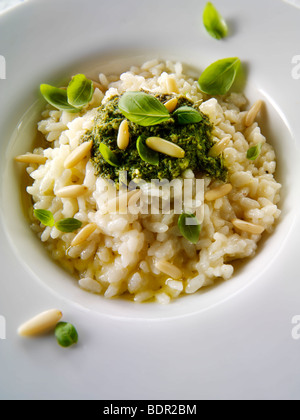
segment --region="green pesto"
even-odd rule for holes
[[[119,97],[117,96],[99,107],[94,126],[85,136],[84,141],[93,140],[92,159],[97,175],[111,179],[118,183],[120,171],[127,171],[128,180],[138,178],[148,181],[155,179],[166,179],[170,180],[180,177],[185,169],[191,169],[196,173],[208,175],[213,178],[225,181],[227,176],[227,169],[224,164],[222,157],[209,157],[208,152],[214,143],[211,137],[212,126],[208,118],[204,114],[201,122],[184,125],[177,124],[171,115],[169,120],[155,126],[143,127],[129,121],[130,143],[126,150],[120,150],[117,145],[118,129],[124,117],[118,108]],[[173,142],[185,150],[185,157],[181,159],[170,157],[159,153],[159,165],[153,165],[142,160],[136,147],[136,141],[140,135],[145,139],[149,137],[159,137]],[[120,166],[112,166],[103,159],[99,150],[100,143],[105,143],[116,156]],[[186,98],[179,98],[177,108],[184,105],[193,106]],[[158,99],[164,102],[169,98],[161,94]]]

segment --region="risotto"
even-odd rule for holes
[[[255,256],[258,243],[264,232],[271,233],[280,214],[278,207],[281,186],[275,179],[276,160],[274,151],[262,133],[255,118],[263,105],[260,100],[250,108],[243,94],[232,93],[214,97],[202,93],[196,80],[183,70],[183,64],[153,60],[133,68],[117,77],[101,74],[93,86],[92,99],[78,113],[55,109],[48,104],[37,127],[45,138],[48,147],[39,147],[16,160],[27,162],[27,171],[33,181],[26,191],[32,197],[31,222],[32,227],[53,258],[77,278],[79,286],[85,290],[110,298],[126,296],[137,302],[154,300],[160,303],[167,303],[181,295],[190,294],[213,284],[216,279],[230,280],[234,273],[233,261]],[[156,97],[171,113],[181,105],[193,108],[200,116],[194,126],[206,124],[204,132],[209,134],[210,142],[206,148],[207,165],[198,171],[188,163],[193,159],[180,139],[162,144],[156,131],[149,131],[140,146],[133,144],[133,125],[118,114],[114,121],[116,128],[104,147],[112,145],[110,149],[98,147],[95,131],[102,137],[100,112],[107,110],[114,100],[129,92],[139,92]],[[195,215],[196,240],[189,239],[179,227],[183,214]],[[145,176],[150,167],[149,159],[159,180],[166,179],[172,182],[172,188],[167,189],[158,183],[154,184]],[[34,210],[50,211],[56,224],[47,226],[35,217]],[[79,221],[73,231],[57,229],[57,223],[62,219]],[[127,149],[128,165],[120,168],[114,158]],[[177,200],[187,189],[191,191],[180,212],[176,207]],[[149,211],[149,193],[158,206]],[[154,153],[143,160],[147,144]],[[169,143],[174,143],[174,155],[170,155]],[[129,184],[136,183],[137,188],[127,188]],[[257,150],[257,155],[251,157],[251,151]],[[184,126],[185,132],[189,133],[189,126]],[[116,152],[103,159],[106,153]],[[143,128],[136,136],[142,136]],[[202,148],[197,144],[197,152]]]

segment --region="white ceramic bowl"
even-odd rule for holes
[[[237,318],[241,307],[251,318],[254,296],[265,297],[265,305],[257,309],[257,323],[267,307],[273,314],[275,302],[280,302],[280,290],[284,285],[283,272],[288,285],[287,302],[278,308],[283,316],[291,317],[297,310],[299,286],[293,279],[298,275],[297,253],[299,224],[300,183],[299,148],[300,128],[298,94],[300,81],[292,77],[292,58],[297,54],[299,11],[278,0],[240,1],[238,6],[234,0],[216,1],[216,5],[223,13],[231,28],[228,40],[217,41],[209,37],[202,27],[201,16],[204,2],[190,1],[187,8],[178,0],[140,2],[133,0],[104,2],[97,0],[61,0],[31,0],[0,17],[0,54],[6,58],[6,80],[0,80],[1,97],[0,192],[0,255],[3,274],[0,310],[15,327],[21,319],[49,304],[62,303],[68,312],[91,322],[86,328],[86,335],[92,334],[92,325],[104,320],[109,323],[123,322],[125,332],[135,328],[137,324],[146,326],[153,321],[165,321],[188,330],[190,323],[198,323],[201,332],[216,328],[216,319],[222,316],[235,332],[232,344],[239,341]],[[261,98],[267,103],[267,113],[264,117],[263,131],[275,148],[278,159],[278,179],[283,185],[281,206],[282,215],[274,234],[263,239],[255,258],[244,263],[230,281],[222,282],[211,288],[177,300],[166,307],[155,303],[141,305],[119,299],[108,300],[81,290],[76,281],[50,259],[42,245],[30,230],[22,209],[21,188],[23,171],[13,162],[13,156],[30,150],[40,105],[37,101],[40,83],[57,84],[78,71],[93,77],[100,71],[120,73],[132,65],[153,58],[180,60],[200,73],[211,62],[227,56],[239,56],[247,70],[246,93],[250,101]],[[209,396],[227,394],[220,387],[215,390],[191,375],[191,383],[186,392],[182,387],[180,396],[197,395],[195,387],[206,389]],[[217,354],[213,347],[227,338],[222,335],[211,339],[209,346],[204,348],[201,357],[208,357],[213,361]],[[231,385],[232,394],[244,394],[237,382]],[[133,384],[125,395],[143,395]],[[19,306],[15,312],[10,309],[15,295]],[[152,330],[158,341],[162,339],[162,330]],[[121,386],[126,381],[121,379],[116,394],[122,396]],[[195,354],[187,363],[191,369],[196,360]],[[242,361],[237,361],[236,374],[241,371]],[[19,354],[18,342],[14,342],[13,352]],[[251,349],[256,343],[254,330],[251,339]],[[149,373],[150,383],[155,384],[157,379]],[[170,373],[170,379],[162,381],[166,388],[173,377]],[[94,339],[94,350],[101,337],[97,335]],[[165,388],[159,388],[165,396],[170,396]],[[267,379],[262,393],[267,396]],[[111,351],[118,359],[118,353],[114,347]],[[183,344],[179,344],[179,351],[184,354]],[[147,341],[150,337],[146,334],[140,338]],[[165,341],[164,351],[171,351]],[[74,389],[70,386],[70,395],[75,395]],[[151,398],[157,397],[157,392],[152,392]],[[201,323],[204,316],[206,321],[205,327]],[[274,32],[274,27],[285,29]],[[16,393],[23,394],[19,387]]]

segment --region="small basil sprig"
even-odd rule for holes
[[[159,163],[159,153],[149,148],[145,143],[145,139],[141,136],[139,136],[136,143],[137,150],[142,160],[150,164],[154,165],[158,165]]]
[[[60,110],[65,110],[69,112],[79,112],[82,108],[84,106],[90,102],[92,98],[94,89],[92,80],[87,79],[84,74],[79,74],[74,76],[69,83],[67,89],[58,88],[47,84],[40,84],[40,90],[42,94],[46,101],[56,108]]]
[[[187,106],[182,106],[177,109],[177,110],[173,112],[172,116],[176,119],[177,123],[181,125],[184,125],[192,123],[196,123],[200,122],[203,118],[201,114],[194,108]]]
[[[67,91],[63,89],[54,87],[50,85],[46,84],[42,84],[41,83],[40,88],[41,93],[48,103],[54,107],[58,109],[63,111],[63,110],[71,112],[78,112],[78,109],[69,104],[67,95]]]
[[[156,125],[168,120],[170,117],[169,111],[167,109],[158,99],[151,95],[143,92],[125,92],[121,97],[119,101],[119,109],[124,116],[129,120],[134,123],[138,124],[145,127],[150,126]]]
[[[198,221],[195,215],[190,214],[186,213],[182,213],[184,214],[181,214],[178,220],[178,227],[183,237],[187,239],[190,243],[196,244],[199,240],[199,238],[201,230],[201,226]]]
[[[45,226],[53,227],[55,223],[53,215],[51,211],[40,209],[35,209],[34,212],[35,217]]]
[[[91,101],[94,91],[93,82],[85,77],[86,76],[82,74],[77,74],[79,75],[75,75],[69,83],[67,90],[68,103],[76,108],[80,108],[84,106]]]
[[[255,160],[258,158],[261,152],[262,147],[262,143],[258,143],[257,145],[253,146],[252,147],[248,149],[247,154],[247,159],[250,160],[254,161]]]
[[[99,148],[99,150],[104,160],[112,166],[117,167],[119,166],[119,162],[118,158],[115,153],[110,150],[110,148],[103,143],[100,143]]]
[[[77,343],[78,341],[78,334],[76,329],[72,324],[65,322],[60,322],[56,325],[55,332],[55,336],[59,345],[65,348]]]
[[[212,95],[224,95],[228,92],[232,85],[235,79],[240,66],[240,59],[236,57],[231,58],[227,58],[219,60],[213,63],[204,70],[200,77],[198,81],[199,86],[201,91],[207,94]]]
[[[55,223],[55,227],[60,231],[64,233],[69,233],[73,232],[78,229],[82,226],[82,222],[77,219],[73,218],[65,218]]]
[[[210,35],[214,38],[218,40],[219,40],[227,36],[228,32],[228,28],[226,23],[222,16],[211,2],[208,2],[205,7],[203,13],[203,23],[205,28]]]
[[[55,226],[60,231],[65,233],[69,233],[74,231],[78,229],[82,226],[82,222],[77,219],[73,218],[66,218],[59,221],[55,223],[54,221],[54,217],[51,211],[47,210],[39,209],[35,209],[34,212],[35,217],[45,226],[51,227]]]

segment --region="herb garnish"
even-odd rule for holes
[[[183,125],[200,122],[203,118],[202,116],[195,108],[187,106],[182,106],[175,110],[172,115],[178,123],[178,124]]]
[[[119,101],[119,109],[124,116],[130,121],[145,127],[149,126],[153,126],[161,123],[168,120],[170,117],[169,111],[167,109],[158,99],[151,95],[143,92],[125,92],[121,97]]]
[[[35,217],[45,226],[53,227],[54,225],[55,224],[53,215],[51,211],[40,209],[35,209],[34,212]]]
[[[55,223],[54,221],[54,217],[51,211],[47,210],[39,209],[35,209],[34,212],[35,217],[45,226],[51,227],[55,226],[60,231],[65,233],[69,233],[74,231],[78,229],[82,226],[82,222],[77,219],[73,218],[69,218],[63,219]]]
[[[208,2],[205,7],[204,9],[203,16],[203,23],[208,33],[214,38],[218,40],[219,40],[227,36],[228,32],[228,28],[226,23],[222,16],[211,2]]]
[[[81,74],[76,74],[69,83],[67,90],[68,103],[76,108],[80,108],[84,106],[91,101],[93,95],[94,89],[92,80],[87,79],[85,75]]]
[[[44,98],[50,104],[56,108],[60,110],[65,110],[69,112],[79,112],[82,108],[84,106],[89,103],[92,98],[94,89],[92,81],[88,79],[82,74],[77,74],[79,75],[75,75],[69,83],[67,89],[59,88],[46,84],[40,84],[40,90]]]
[[[40,90],[44,98],[50,104],[54,107],[58,109],[63,111],[64,110],[71,112],[78,112],[79,110],[68,103],[67,91],[63,89],[54,87],[50,85],[46,84],[41,84],[40,86]]]
[[[143,161],[148,163],[152,165],[158,165],[159,163],[159,153],[149,148],[145,143],[145,139],[143,136],[139,136],[136,143],[136,147],[140,157]]]
[[[211,95],[224,95],[228,92],[232,85],[235,79],[240,66],[240,59],[236,57],[231,58],[227,58],[219,60],[213,63],[204,70],[200,77],[198,81],[199,86],[202,92]]]
[[[63,347],[69,347],[74,344],[78,343],[78,334],[76,329],[72,324],[65,322],[59,322],[56,327],[55,330],[55,334],[58,344]]]
[[[106,162],[112,166],[118,167],[119,166],[119,162],[117,157],[115,153],[112,152],[108,146],[103,143],[100,143],[99,148],[99,150],[103,158]]]
[[[261,152],[262,147],[262,143],[258,143],[257,145],[253,146],[252,147],[248,149],[247,154],[247,159],[254,161],[255,160],[258,158]]]
[[[69,233],[73,232],[78,229],[82,226],[82,222],[77,219],[73,218],[66,218],[56,222],[55,227],[60,231],[65,233]]]
[[[201,226],[198,221],[195,215],[186,213],[182,213],[184,214],[181,214],[178,220],[178,227],[183,237],[185,238],[192,243],[195,244],[199,241],[199,237],[201,230]]]

